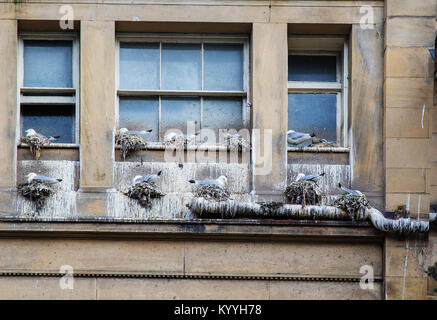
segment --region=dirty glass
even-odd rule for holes
[[[24,40],[24,87],[63,87],[70,88],[73,86],[72,79],[72,41],[48,40]]]
[[[242,107],[242,102],[241,98],[204,98],[203,113],[203,117],[202,128],[207,128],[214,129],[217,135],[217,142],[218,140],[219,129],[234,129],[237,131],[243,128]]]
[[[120,43],[120,89],[145,89],[150,90],[155,89],[159,89],[160,75],[160,60],[159,43]]]
[[[162,135],[166,134],[166,132],[172,129],[177,129],[181,131],[186,134],[187,132],[187,121],[192,121],[195,126],[195,130],[197,133],[200,129],[200,98],[186,97],[163,97],[161,102],[162,113],[161,117],[162,125]]]
[[[24,131],[31,128],[37,132],[47,136],[61,136],[55,143],[74,143],[75,122],[74,109],[75,109],[74,105],[54,105],[50,106],[38,105],[21,105],[21,122],[22,136],[24,136]]]
[[[288,55],[288,81],[303,81],[326,82],[336,82],[336,66],[337,60],[336,56],[312,55]]]
[[[201,44],[176,44],[162,43],[162,89],[167,90],[201,90]]]
[[[145,130],[152,129],[152,132],[143,135],[143,138],[148,141],[159,141],[158,135],[159,107],[158,97],[149,97],[145,98],[120,98],[119,109],[119,128],[126,128],[130,130]]]
[[[243,90],[243,45],[239,44],[204,44],[204,90],[231,91],[239,91]]]
[[[334,142],[336,141],[336,116],[337,94],[326,94],[292,93],[288,95],[288,130],[294,130],[298,132],[315,133],[317,137],[325,139]]]

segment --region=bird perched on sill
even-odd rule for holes
[[[299,145],[305,142],[312,140],[312,139],[315,135],[316,134],[312,134],[297,132],[293,130],[288,130],[287,133],[287,140],[288,144],[295,146]]]
[[[295,181],[309,181],[317,184],[317,182],[326,174],[323,172],[320,174],[306,175],[302,173],[299,173]]]
[[[119,134],[130,134],[143,135],[149,133],[153,131],[153,129],[145,130],[129,130],[126,128],[121,128],[117,130],[118,135]]]
[[[345,195],[362,196],[366,196],[363,193],[358,190],[349,189],[341,185],[341,183],[338,184],[338,185],[344,196]]]
[[[56,140],[60,138],[60,136],[46,136],[36,132],[35,130],[30,128],[25,131],[25,135],[27,138],[36,137],[43,139],[47,139],[48,141],[52,141]]]
[[[27,183],[29,184],[34,181],[50,185],[55,184],[56,184],[62,181],[62,179],[57,179],[44,176],[40,175],[36,175],[38,174],[32,172],[25,176],[26,180],[27,178]]]
[[[210,180],[193,180],[195,179],[189,180],[190,183],[199,185],[200,186],[204,186],[208,185],[213,186],[218,186],[224,188],[228,185],[228,181],[226,177],[222,175],[216,179]]]
[[[135,176],[132,180],[132,184],[134,185],[139,183],[144,182],[150,183],[157,184],[161,175],[162,171],[160,171],[156,174],[151,174],[143,176],[139,175]]]

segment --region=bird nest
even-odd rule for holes
[[[156,198],[160,198],[166,195],[153,183],[143,181],[130,186],[124,194],[133,199],[138,200],[139,204],[145,208],[151,209],[152,205],[152,199]]]
[[[287,199],[290,204],[312,205],[316,205],[320,204],[322,200],[323,194],[322,190],[314,182],[308,181],[294,181],[285,189],[285,195]]]
[[[116,146],[120,146],[122,151],[123,159],[124,161],[126,158],[130,153],[142,150],[147,147],[147,143],[139,136],[135,134],[125,133],[118,133],[115,137],[115,142]]]
[[[239,138],[238,136],[227,133],[225,133],[224,136],[224,142],[228,145],[230,150],[233,151],[248,151],[250,148],[250,143],[243,138]]]
[[[342,195],[334,201],[333,205],[347,212],[353,220],[364,220],[366,208],[370,208],[369,202],[365,196],[361,196],[353,195],[347,194],[349,195]]]
[[[35,203],[37,213],[44,205],[46,200],[46,199],[52,195],[54,191],[51,187],[43,183],[33,181],[29,183],[20,184],[18,187],[18,190],[21,195]]]
[[[177,150],[181,150],[185,148],[185,147],[189,145],[193,145],[195,142],[195,136],[191,136],[177,135],[171,140],[166,140],[164,141],[164,145],[168,148],[176,149]]]
[[[270,215],[273,216],[277,215],[278,210],[283,207],[284,204],[280,202],[270,201],[272,202],[264,202],[260,203],[260,211],[264,213],[265,215],[270,216]]]
[[[36,160],[39,160],[40,156],[40,152],[41,148],[46,146],[50,144],[50,140],[47,137],[35,135],[31,135],[33,136],[28,136],[21,138],[21,141],[29,146],[31,154],[33,155]]]
[[[225,188],[221,187],[217,185],[199,185],[196,189],[194,193],[195,193],[195,197],[201,197],[207,200],[224,201],[228,200],[230,198],[230,194],[228,190]]]

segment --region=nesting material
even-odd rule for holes
[[[36,212],[40,211],[44,205],[47,198],[54,194],[54,190],[49,186],[43,183],[32,181],[32,182],[19,185],[18,188],[19,193],[24,197],[30,200],[35,203]]]
[[[130,153],[142,150],[146,148],[147,147],[147,143],[138,135],[130,133],[117,133],[115,136],[115,142],[116,146],[120,146],[122,151],[123,158],[124,162],[126,158]]]
[[[230,198],[230,194],[228,190],[218,185],[198,185],[195,190],[194,195],[195,193],[195,197],[202,198],[207,199],[205,200],[221,201],[225,201],[229,199]]]
[[[349,213],[350,216],[353,221],[356,220],[361,221],[365,219],[366,208],[370,208],[368,200],[365,196],[358,196],[347,194],[349,195],[342,195],[334,201],[334,206],[338,207],[343,210]]]
[[[224,143],[228,146],[231,151],[245,151],[243,152],[250,150],[250,143],[243,138],[233,134],[225,133],[224,136]]]
[[[165,195],[157,186],[157,185],[151,182],[146,182],[144,181],[130,186],[124,194],[133,199],[136,199],[142,207],[149,209],[152,207],[152,199],[156,198],[160,198]]]
[[[28,136],[21,138],[22,143],[29,145],[30,151],[36,160],[39,160],[40,156],[40,149],[50,144],[50,140],[46,137],[41,135],[30,135],[32,136]]]
[[[285,195],[287,199],[290,204],[313,205],[317,205],[321,203],[323,195],[322,190],[318,187],[316,183],[309,181],[302,180],[304,181],[294,181],[286,188]]]
[[[164,144],[166,148],[170,148],[178,150],[183,150],[185,147],[194,145],[195,143],[195,136],[193,135],[189,136],[181,135],[173,135],[169,137],[171,138],[165,138],[164,140]]]

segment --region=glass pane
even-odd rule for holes
[[[162,44],[162,89],[167,90],[201,90],[201,44]]]
[[[60,138],[53,142],[57,143],[73,143],[75,139],[74,138],[75,125],[74,120],[74,106],[70,105],[54,105],[50,106],[22,105],[21,110],[22,136],[24,136],[24,131],[30,128],[34,129],[37,132],[47,136],[60,136]]]
[[[159,43],[120,43],[120,88],[125,89],[159,89],[160,58],[159,47]]]
[[[126,128],[130,130],[147,130],[151,129],[153,131],[142,136],[146,141],[159,141],[158,137],[159,109],[159,102],[157,97],[152,97],[150,98],[120,98],[119,109],[119,128]]]
[[[336,82],[336,63],[337,59],[336,56],[324,56],[310,55],[306,56],[302,55],[288,55],[288,81],[308,81],[331,82]]]
[[[162,124],[162,136],[167,133],[173,129],[177,129],[181,131],[186,134],[187,132],[187,121],[195,122],[195,132],[198,132],[200,129],[200,98],[182,97],[162,97],[162,114],[161,118]]]
[[[236,45],[232,44],[228,45],[218,44],[204,44],[204,90],[236,90],[234,91],[243,90],[243,45],[239,44]]]
[[[27,40],[26,40],[24,42],[24,87],[72,87],[72,41]]]
[[[298,131],[296,132],[315,133],[317,137],[325,139],[334,142],[336,141],[336,108],[337,94],[293,94],[288,94],[288,129]]]
[[[237,131],[243,128],[242,107],[242,102],[241,98],[234,99],[232,98],[227,99],[211,98],[204,98],[204,107],[203,117],[202,128],[209,128],[214,129],[217,135],[217,141],[218,143],[219,133],[218,129],[234,129]]]

